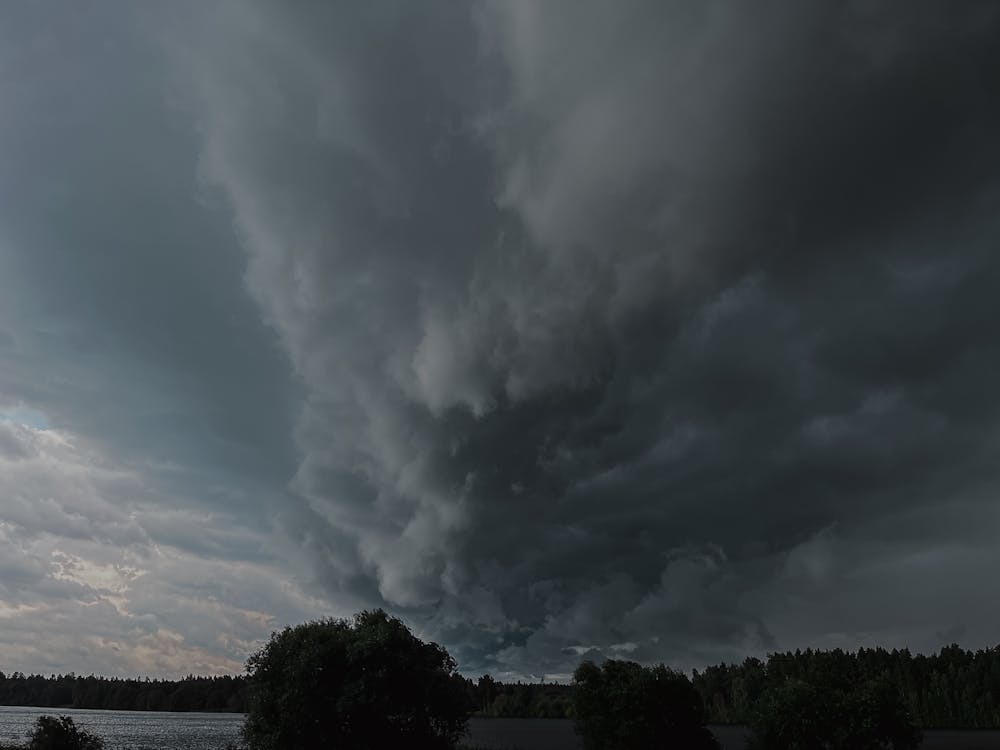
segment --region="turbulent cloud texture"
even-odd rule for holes
[[[255,606],[221,583],[232,650],[209,643],[210,615],[182,613],[169,631],[215,658],[233,658],[254,634],[231,624],[234,613],[257,612],[264,625],[299,615],[385,605],[452,649],[466,671],[517,675],[566,674],[586,652],[694,666],[778,647],[883,644],[935,648],[946,632],[983,645],[1000,621],[979,572],[996,564],[998,411],[996,395],[1000,144],[1000,14],[990,2],[732,3],[499,1],[304,5],[241,1],[96,11],[53,32],[81,46],[84,72],[61,60],[50,75],[4,70],[5,87],[28,99],[119,86],[104,106],[71,100],[57,123],[78,121],[86,145],[107,157],[97,166],[26,118],[18,139],[0,133],[2,151],[31,179],[17,199],[49,223],[0,217],[10,275],[47,290],[0,317],[8,401],[49,414],[58,427],[88,434],[128,469],[115,482],[157,480],[159,514],[136,522],[102,473],[92,477],[94,504],[54,535],[139,551],[110,561],[61,547],[41,557],[58,585],[98,585],[110,607],[147,569],[152,537],[169,532],[190,559],[234,559],[210,550],[217,517],[268,548],[263,558],[243,547],[242,562],[298,581],[300,599]],[[92,414],[120,392],[40,381],[35,373],[61,364],[85,380],[111,377],[126,384],[109,423]],[[31,485],[2,499],[3,522],[38,532],[45,493]],[[59,440],[62,433],[15,419],[0,434],[3,461],[22,461],[30,440]],[[85,276],[68,278],[23,257],[63,243]],[[21,55],[47,61],[39,19],[27,18]],[[200,591],[180,570],[161,579],[181,592]],[[35,604],[30,598],[0,598],[0,617]],[[141,611],[155,613],[169,594],[149,588]],[[32,325],[21,310],[39,310],[60,324]],[[41,169],[14,147],[34,143]],[[24,110],[56,114],[54,102],[38,101]]]
[[[113,465],[71,435],[54,429],[42,430],[7,421],[0,422],[0,493],[4,501],[0,532],[0,621],[3,627],[3,668],[33,669],[47,674],[72,669],[85,673],[181,675],[240,671],[247,650],[268,634],[274,611],[307,615],[318,603],[275,573],[266,555],[248,561],[240,551],[254,541],[246,530],[225,528],[233,519],[208,512],[167,507],[171,498],[158,495],[134,472]]]

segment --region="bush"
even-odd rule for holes
[[[588,661],[583,662],[574,673],[574,712],[577,731],[588,750],[622,750],[664,748],[695,750],[718,748],[716,740],[704,726],[704,710],[701,698],[687,677],[662,666],[647,668],[633,662],[609,660],[600,668]]]
[[[344,750],[390,747],[429,749],[452,747],[464,733],[470,709],[453,660],[441,646],[416,639],[402,622],[379,611],[359,613],[351,620],[328,619],[305,624],[273,634],[266,646],[248,659],[248,710],[242,736],[251,750],[333,747]]]
[[[41,716],[36,720],[34,729],[29,736],[28,750],[103,750],[104,744],[101,739],[84,730],[77,728],[72,718],[65,716]]]
[[[897,691],[889,682],[881,680],[871,682],[854,689],[822,688],[793,678],[765,695],[751,725],[753,735],[749,746],[755,750],[913,750],[919,746],[922,735],[914,726]]]

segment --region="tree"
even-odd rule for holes
[[[609,660],[599,667],[589,661],[582,662],[574,674],[574,712],[577,731],[588,750],[624,750],[662,748],[697,750],[718,748],[716,740],[704,726],[704,709],[700,695],[686,677],[661,665],[650,668],[628,661]]]
[[[856,688],[820,687],[796,678],[790,678],[784,683],[772,689],[765,695],[751,724],[752,734],[750,746],[753,750],[914,750],[920,745],[921,733],[916,730],[896,688],[886,680],[874,680]]]
[[[34,729],[29,736],[28,750],[103,750],[104,744],[101,739],[84,730],[77,728],[72,718],[65,716],[56,717],[44,715],[36,720]]]
[[[379,610],[362,612],[350,620],[328,619],[311,622],[273,634],[268,643],[248,660],[248,709],[243,735],[251,750],[286,750],[290,748],[334,747],[345,750],[382,747],[432,749],[452,747],[464,733],[470,708],[461,678],[455,673],[456,663],[441,646],[417,639],[401,621]]]

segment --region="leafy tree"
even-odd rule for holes
[[[54,717],[45,715],[37,718],[33,732],[29,736],[28,750],[103,750],[104,744],[102,740],[94,735],[75,726],[73,719],[67,716]]]
[[[751,727],[753,733],[750,746],[754,750],[913,750],[919,746],[922,735],[915,728],[896,689],[886,680],[876,680],[856,688],[820,687],[796,678],[792,678],[769,691],[761,702]]]
[[[600,668],[588,660],[581,663],[574,674],[574,693],[573,706],[577,732],[581,737],[587,750],[624,750],[662,748],[697,750],[719,747],[714,737],[704,726],[704,710],[701,697],[686,677],[661,665],[649,668],[630,661],[608,660]]]
[[[1000,646],[977,651],[966,651],[952,644],[931,655],[914,655],[905,649],[861,649],[855,652],[807,650],[771,654],[765,662],[750,658],[739,665],[718,665],[693,674],[693,682],[705,701],[711,723],[750,723],[753,719],[755,708],[763,696],[793,678],[819,687],[849,691],[855,686],[876,680],[888,681],[894,686],[914,723],[920,727],[977,728],[1000,728]]]
[[[751,725],[753,735],[750,745],[753,750],[768,750],[780,748],[784,750],[822,750],[829,746],[828,739],[835,729],[836,717],[828,704],[831,696],[825,695],[811,684],[795,679],[789,679],[783,684],[771,691],[762,702]]]
[[[462,679],[455,674],[455,662],[440,645],[419,641],[401,621],[379,610],[362,612],[351,620],[329,619],[311,622],[273,634],[269,642],[248,660],[248,710],[243,735],[251,750],[333,747],[344,750],[390,747],[429,749],[452,747],[465,731],[470,708]]]

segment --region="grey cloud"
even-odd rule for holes
[[[30,441],[23,440],[22,435],[26,432],[25,428],[9,421],[0,421],[0,456],[7,460],[27,459],[35,453]]]
[[[273,629],[330,610],[330,605],[287,579],[266,552],[269,540],[251,527],[207,509],[192,514],[142,485],[141,475],[108,459],[70,433],[21,425],[8,430],[17,440],[13,455],[0,455],[0,619],[3,623],[5,668],[54,672],[70,670],[132,675],[140,673],[180,676],[195,670],[208,673],[240,671],[244,660]],[[183,524],[187,534],[179,534],[173,525]]]
[[[291,459],[284,438],[290,425],[291,391],[279,353],[240,286],[241,259],[227,219],[205,210],[194,180],[198,141],[171,100],[170,81],[141,15],[118,3],[99,3],[84,9],[39,5],[7,9],[3,32],[6,62],[0,74],[0,89],[12,107],[0,136],[6,167],[0,186],[0,267],[3,271],[2,329],[9,331],[15,347],[0,365],[0,395],[46,411],[52,423],[106,444],[118,458],[184,466],[196,485],[212,472],[231,485],[250,474],[254,486],[287,474]]]
[[[848,539],[908,508],[935,507],[990,475],[984,437],[996,420],[982,375],[995,369],[996,349],[986,335],[996,268],[991,252],[996,173],[995,12],[983,3],[957,10],[934,3],[813,7],[774,2],[752,12],[734,5],[486,3],[469,13],[442,5],[298,15],[261,4],[224,9],[190,70],[202,88],[194,108],[204,128],[203,173],[231,204],[249,260],[247,283],[310,393],[296,433],[302,460],[293,486],[337,536],[353,540],[353,558],[336,561],[330,584],[370,574],[385,601],[426,621],[482,666],[566,668],[560,645],[642,642],[641,656],[684,659],[781,645],[769,624],[778,603],[750,595],[821,569],[817,533],[834,525]],[[708,543],[723,551],[717,569],[670,561],[670,551]],[[933,544],[933,526],[909,528],[909,543]],[[532,596],[543,580],[559,595]]]
[[[635,2],[506,2],[288,6],[263,2],[178,3],[119,14],[111,3],[48,27],[26,9],[7,33],[38,43],[6,46],[25,75],[0,77],[4,92],[24,105],[0,139],[22,181],[1,180],[0,267],[5,302],[1,314],[0,399],[39,408],[132,478],[94,480],[93,498],[39,513],[52,474],[33,470],[26,501],[4,501],[8,522],[79,545],[64,552],[98,563],[94,540],[128,542],[145,571],[161,543],[174,557],[133,596],[130,615],[189,636],[198,659],[235,658],[271,621],[248,612],[294,617],[385,604],[452,648],[467,671],[565,675],[585,652],[692,666],[793,645],[924,644],[963,621],[969,645],[982,645],[996,616],[967,582],[993,560],[983,532],[993,521],[996,455],[997,196],[1000,57],[995,46],[1000,15],[990,2],[938,2],[691,4]],[[211,559],[229,587],[217,610],[196,560]],[[950,610],[927,613],[907,585],[925,579]],[[32,464],[28,446],[0,430],[1,460]],[[132,481],[144,513],[132,526],[121,513]],[[278,594],[281,563],[302,587],[291,598]],[[259,591],[239,581],[242,564],[262,576]],[[55,56],[53,44],[87,54]],[[193,518],[205,532],[185,538]]]

